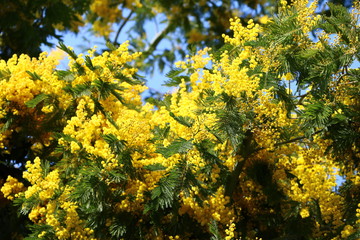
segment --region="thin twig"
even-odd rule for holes
[[[301,137],[292,138],[294,139],[289,139],[289,140],[274,144],[274,147],[276,147],[290,143],[291,143],[301,140],[308,138],[307,136],[299,136]],[[252,154],[258,152],[258,151],[266,149],[266,147],[261,147],[256,149],[255,149]],[[316,131],[310,136],[313,136],[323,131],[325,129],[321,129]]]
[[[171,30],[172,26],[172,22],[168,22],[170,23],[159,33],[156,36],[152,42],[147,48],[144,53],[146,54],[144,55],[149,55],[150,53],[151,52],[156,49],[157,46],[160,42]]]
[[[309,95],[310,91],[302,95],[297,96],[297,97],[301,97],[300,98],[297,103],[296,105],[302,105],[302,103],[306,96]]]
[[[132,15],[134,12],[132,9],[130,13],[127,17],[122,23],[117,32],[113,42],[114,45],[117,44],[117,40],[120,34],[120,33],[126,24],[130,19]]]

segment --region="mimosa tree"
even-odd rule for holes
[[[4,198],[14,202],[20,215],[26,217],[28,224],[7,236],[24,236],[28,239],[274,239],[356,239],[360,238],[359,115],[359,69],[352,64],[360,60],[359,39],[359,4],[355,4],[351,12],[342,6],[329,4],[330,16],[322,16],[315,13],[316,2],[296,1],[290,5],[281,0],[279,13],[261,26],[250,19],[244,27],[238,18],[231,19],[230,25],[233,35],[223,35],[225,45],[219,50],[204,48],[178,63],[167,75],[169,79],[166,85],[177,87],[174,91],[165,95],[161,100],[150,98],[144,105],[140,94],[147,88],[133,64],[142,54],[128,51],[129,43],[125,42],[118,47],[107,45],[112,50],[96,56],[93,49],[85,56],[76,54],[61,43],[59,47],[71,58],[68,70],[56,70],[57,57],[42,53],[39,58],[31,58],[26,55],[14,56],[7,61],[0,61],[1,156],[14,156],[12,144],[20,139],[24,147],[21,157],[26,161],[22,175],[10,175],[1,188]],[[336,184],[338,175],[346,179],[342,185]],[[8,158],[9,164],[17,161]]]

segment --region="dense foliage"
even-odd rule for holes
[[[169,79],[166,85],[176,87],[174,91],[159,99],[148,99],[147,104],[142,103],[140,94],[146,87],[134,64],[142,53],[128,51],[129,41],[117,47],[109,44],[110,51],[95,56],[93,48],[86,56],[76,54],[62,43],[59,47],[70,57],[69,70],[57,70],[58,56],[44,53],[37,59],[26,55],[14,56],[7,61],[0,61],[0,117],[1,121],[0,152],[3,161],[13,170],[2,185],[2,203],[12,201],[20,216],[13,215],[1,232],[6,238],[47,239],[302,239],[360,239],[360,233],[360,118],[360,70],[352,64],[360,61],[359,3],[354,5],[350,13],[344,6],[329,4],[329,15],[319,15],[315,12],[317,3],[300,0],[288,5],[286,1],[280,1],[279,13],[261,25],[250,19],[244,27],[239,18],[230,20],[231,36],[223,34],[225,44],[220,50],[202,49],[176,65],[167,75]],[[346,180],[341,186],[335,181],[339,175]]]

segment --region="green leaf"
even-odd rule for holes
[[[188,140],[181,138],[180,138],[172,142],[168,147],[164,147],[162,146],[157,149],[156,152],[161,154],[166,158],[168,158],[173,155],[179,153],[185,153],[191,149],[193,147],[192,140]]]
[[[106,43],[106,47],[111,51],[115,51],[117,49],[115,45],[108,41]]]
[[[30,108],[34,108],[35,107],[41,102],[50,97],[49,96],[49,95],[42,93],[38,95],[34,98],[26,102],[25,105]]]
[[[120,72],[118,72],[114,74],[114,78],[121,80],[123,82],[125,82],[131,85],[142,84],[143,82],[139,79],[135,79],[127,77]],[[138,74],[137,76],[139,77]]]
[[[180,85],[182,81],[188,82],[190,81],[190,77],[188,76],[175,76],[177,77],[172,77],[171,79],[164,81],[166,82],[162,85],[165,86],[172,87],[176,87]]]
[[[125,140],[120,140],[113,134],[105,134],[107,135],[102,135],[103,139],[108,143],[111,149],[115,154],[120,152],[124,150],[126,142]]]
[[[320,51],[317,49],[306,49],[297,54],[297,57],[304,59],[308,59],[313,57]]]
[[[332,108],[330,106],[326,105],[322,102],[318,102],[312,103],[305,106],[305,109],[301,115],[301,117],[305,122],[305,126],[308,127],[316,127],[320,128],[324,126],[327,122],[332,112]]]
[[[220,129],[219,133],[225,135],[227,139],[229,139],[233,147],[234,151],[238,151],[239,148],[241,148],[241,145],[245,136],[243,128],[243,124],[245,120],[245,116],[235,111],[227,111],[223,110],[225,111],[218,111],[217,115],[219,119],[216,126],[218,131]],[[220,139],[224,139],[223,137]]]
[[[97,79],[93,81],[92,84],[98,92],[100,97],[100,99],[106,99],[111,94],[112,84],[104,81],[100,79]]]
[[[347,118],[348,120],[347,116],[346,116],[342,114],[335,114],[333,117],[332,115],[331,122],[329,123],[333,124],[337,124],[342,122],[346,122]]]
[[[171,70],[166,74],[166,77],[171,78],[175,77],[184,72],[186,70],[181,68],[180,68],[176,68]]]
[[[209,228],[209,230],[212,235],[210,239],[213,240],[220,240],[224,239],[222,238],[218,228],[217,222],[216,221],[212,219],[210,223],[208,224]]]
[[[165,176],[160,179],[156,185],[157,185],[151,192],[151,201],[147,203],[144,209],[144,213],[151,211],[157,212],[159,208],[163,209],[173,207],[178,198],[178,194],[182,187],[185,185],[183,181],[185,180],[186,176],[184,177],[187,167],[188,167],[186,159],[184,158],[177,163],[170,171],[165,174]]]
[[[50,162],[46,160],[41,160],[41,165],[43,176],[44,177],[46,177],[50,172]]]
[[[158,163],[155,163],[157,164],[153,164],[145,166],[143,168],[150,171],[161,171],[166,169],[166,166],[165,168],[162,164]]]
[[[100,99],[104,99],[108,98],[110,94],[111,94],[117,98],[121,103],[124,103],[124,100],[120,93],[117,91],[121,91],[125,89],[124,88],[119,86],[117,83],[113,83],[104,81],[100,79],[96,79],[98,80],[94,80],[92,84],[93,84],[94,88],[98,91],[100,98]]]
[[[11,76],[11,72],[8,70],[0,70],[0,80],[6,79],[6,81],[7,79],[8,81]]]
[[[109,171],[108,174],[109,174],[108,179],[112,182],[116,183],[120,183],[128,179],[127,178],[125,175],[115,171]]]
[[[1,128],[0,133],[2,133],[9,129],[12,124],[14,120],[14,119],[13,117],[9,117],[5,123]]]
[[[57,47],[65,52],[72,58],[75,60],[76,60],[78,56],[76,55],[74,51],[68,48],[63,42],[59,42],[59,45]]]
[[[35,72],[31,73],[33,72],[27,71],[26,71],[31,77],[31,79],[35,81],[36,80],[41,80],[41,77]]]
[[[152,130],[153,135],[154,133],[154,138],[153,136],[152,141],[163,140],[168,137],[170,130],[170,128],[167,124],[166,126],[162,128],[163,127],[155,126]]]
[[[59,79],[69,82],[73,81],[75,78],[74,74],[71,71],[57,70],[55,72],[57,75]]]
[[[213,56],[215,60],[220,60],[221,56],[225,51],[229,52],[233,51],[235,47],[232,45],[227,43],[225,44],[218,50],[214,50],[209,53],[213,54]]]
[[[88,68],[93,71],[96,70],[96,66],[95,68],[92,62],[90,57],[89,56],[85,56],[85,63]]]
[[[95,107],[95,112],[100,111],[113,126],[117,129],[119,129],[119,127],[112,117],[109,112],[107,112],[98,100],[99,99],[97,99],[93,97],[90,98],[93,100]]]
[[[185,82],[189,82],[190,81],[190,77],[185,75],[180,75],[180,76],[178,75],[182,73],[186,70],[184,69],[177,68],[170,70],[166,75],[167,79],[168,77],[169,79],[165,81],[164,86],[175,87],[179,86],[180,83],[184,80]]]
[[[59,42],[59,45],[57,47],[67,53],[72,59],[76,60],[78,57],[73,50],[69,49],[63,42]],[[83,75],[85,72],[84,68],[79,63],[75,61],[74,65],[76,68],[78,72],[78,74]]]
[[[126,226],[125,226],[120,223],[115,222],[115,223],[110,226],[109,229],[111,235],[117,238],[119,238],[123,236],[125,234],[126,234],[127,229]]]
[[[195,121],[191,118],[187,116],[183,117],[185,116],[176,116],[174,113],[170,112],[169,115],[179,123],[187,127],[192,127]]]
[[[78,84],[73,87],[69,84],[68,86],[64,87],[64,91],[69,93],[74,97],[87,96],[91,95],[91,82],[84,82],[86,83]]]
[[[145,101],[156,106],[159,108],[162,106],[164,106],[168,111],[170,108],[172,95],[164,95],[163,99],[156,98],[152,97],[150,97]]]
[[[347,237],[347,240],[356,240],[360,239],[360,230],[357,230],[356,232]]]

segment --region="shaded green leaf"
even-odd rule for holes
[[[26,102],[25,105],[30,108],[34,108],[35,107],[41,102],[50,97],[49,96],[49,95],[42,93],[38,95],[34,98]]]

